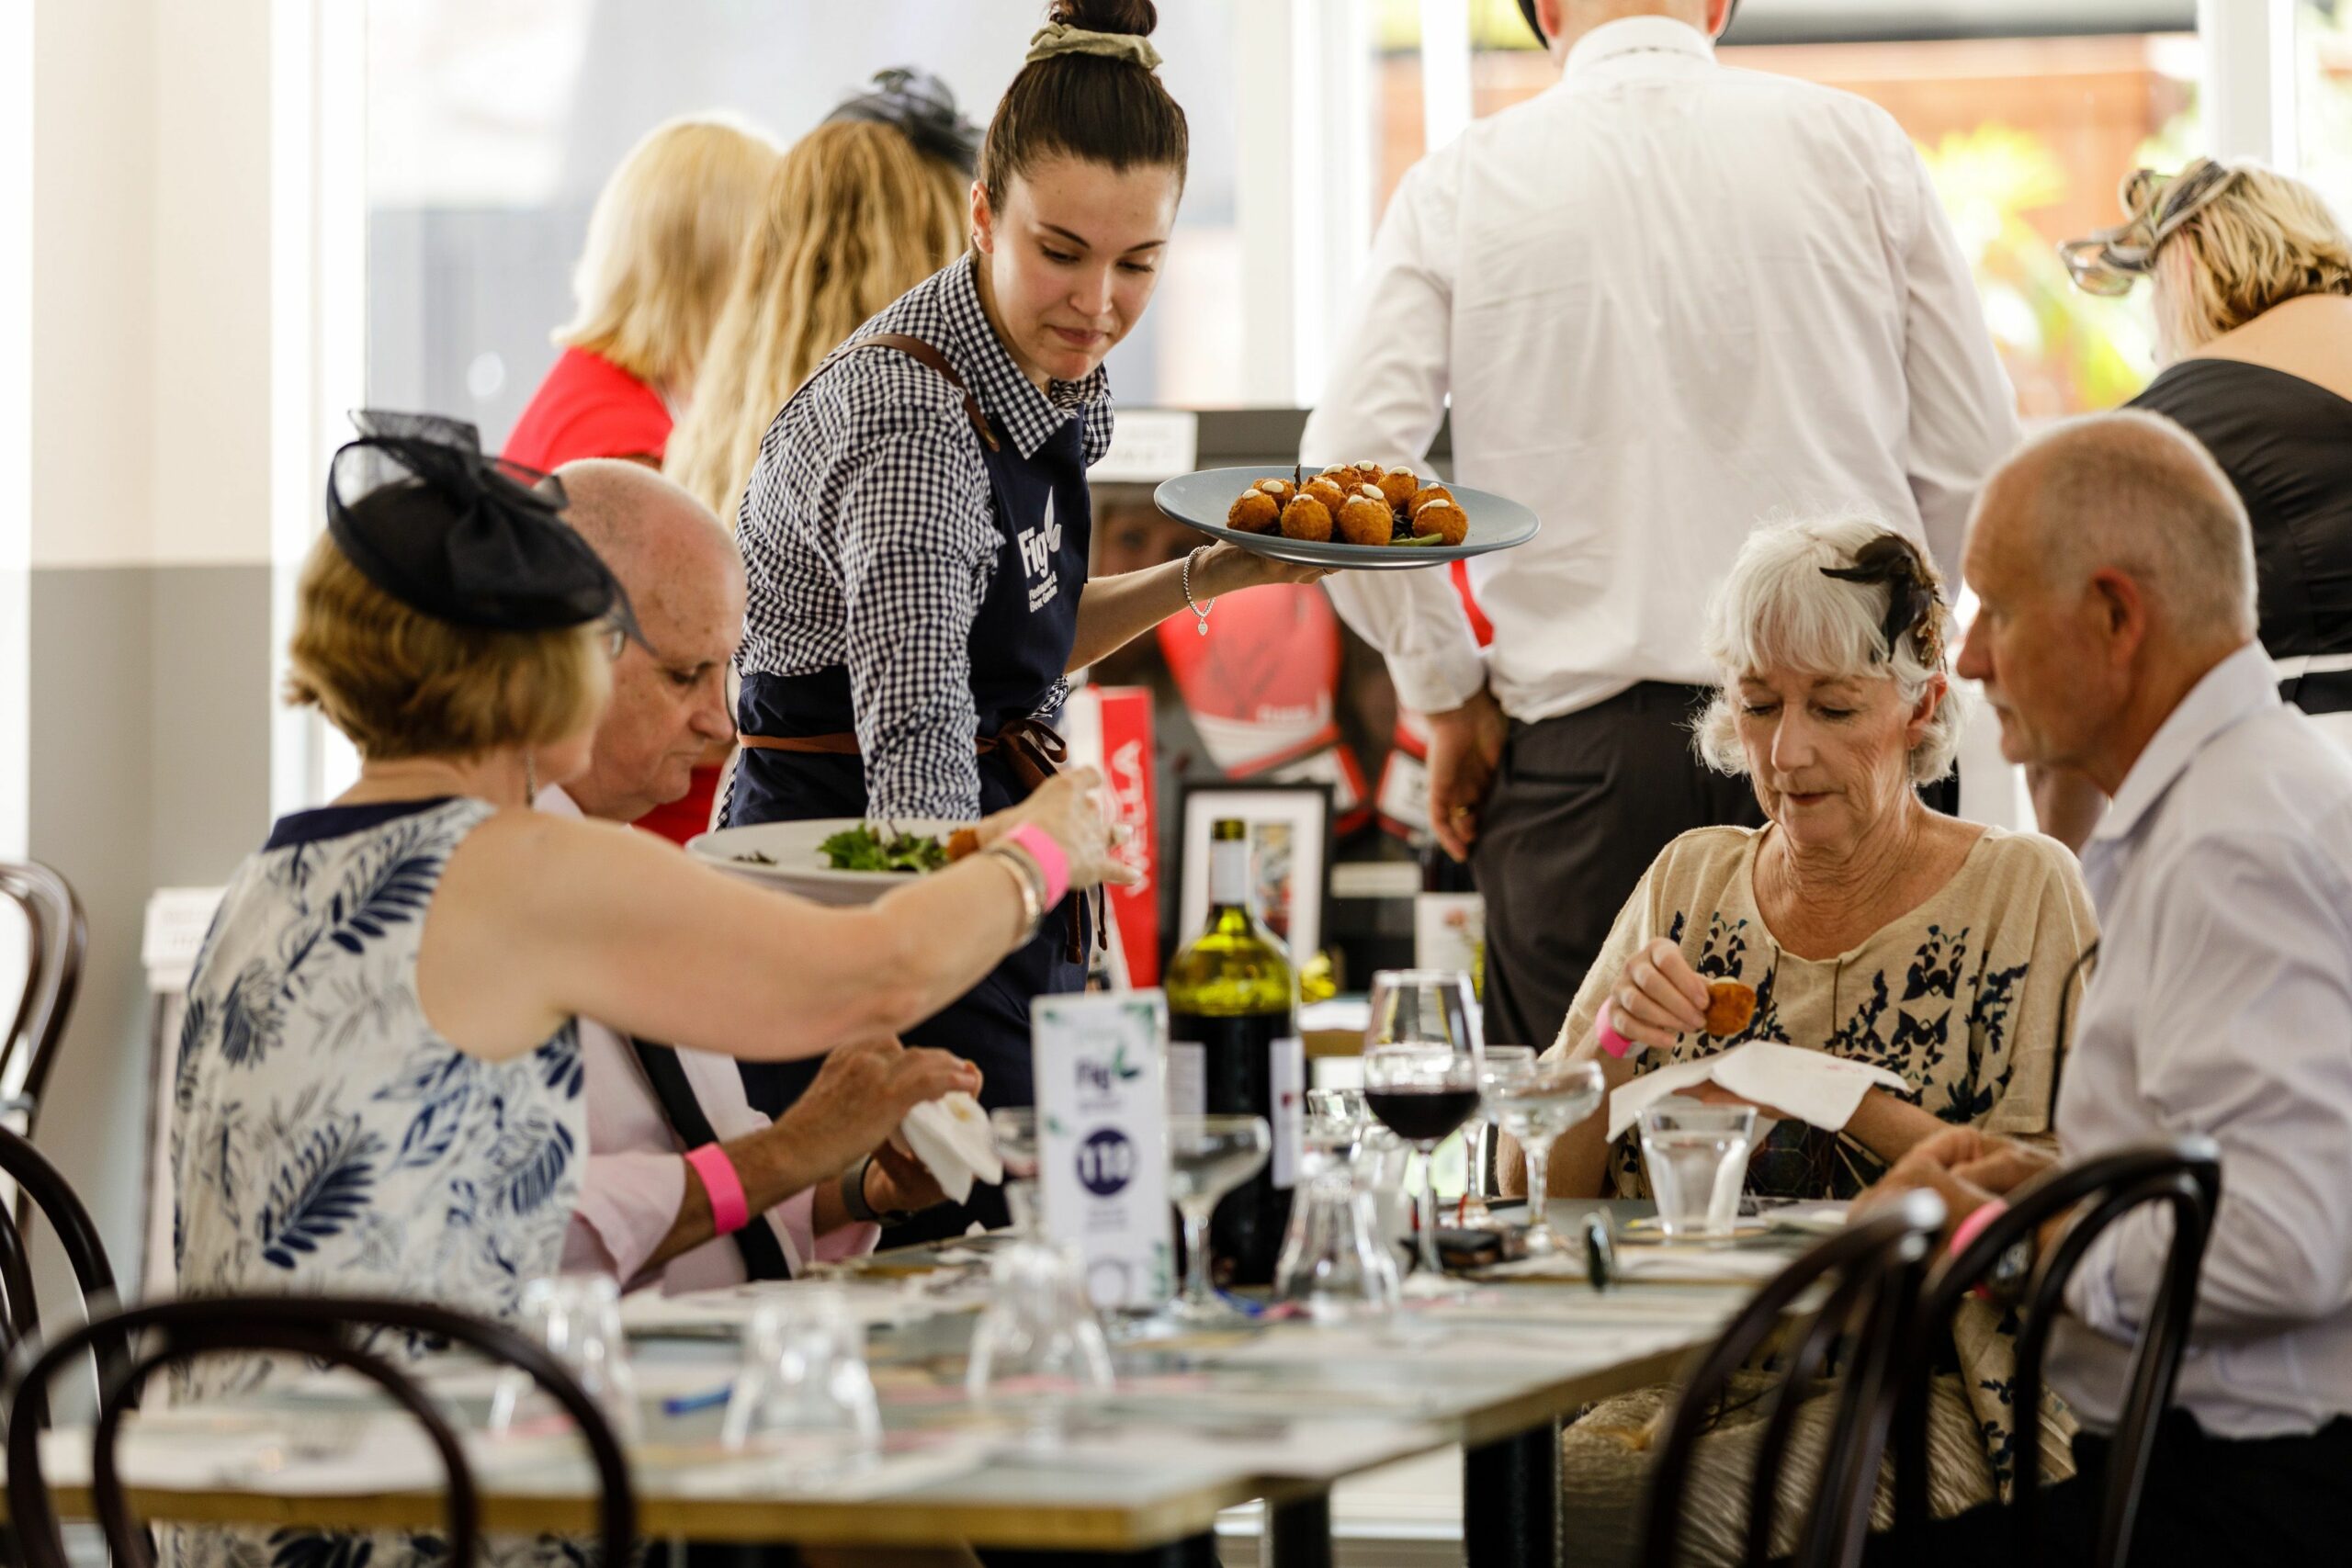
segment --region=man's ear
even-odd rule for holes
[[[2126,572],[2110,568],[2094,571],[2087,588],[2094,622],[2093,630],[2106,649],[2110,667],[2120,668],[2130,664],[2145,640],[2149,627],[2148,604],[2139,583]]]

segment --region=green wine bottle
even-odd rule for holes
[[[1169,1102],[1170,1113],[1254,1114],[1268,1119],[1273,1144],[1266,1168],[1221,1202],[1211,1224],[1212,1274],[1220,1285],[1271,1283],[1289,1218],[1306,1085],[1302,1046],[1295,1026],[1298,983],[1287,951],[1253,913],[1251,849],[1246,822],[1224,818],[1212,826],[1208,919],[1204,931],[1174,955],[1163,982],[1170,1011]]]

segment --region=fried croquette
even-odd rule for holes
[[[1332,512],[1312,494],[1302,494],[1293,500],[1281,514],[1281,531],[1285,538],[1305,542],[1326,542],[1331,537],[1333,524]]]
[[[1453,502],[1454,498],[1451,490],[1442,484],[1431,484],[1423,487],[1413,493],[1407,506],[1408,514],[1417,513],[1420,507],[1433,501]]]
[[[957,829],[950,834],[945,843],[945,852],[950,863],[962,860],[977,852],[980,847],[977,831],[972,829]]]
[[[1421,489],[1418,477],[1409,469],[1397,468],[1387,471],[1375,482],[1391,509],[1407,508]]]
[[[1415,536],[1439,535],[1446,547],[1464,544],[1467,532],[1467,515],[1459,505],[1449,500],[1430,502],[1414,511],[1411,526]]]
[[[1705,1013],[1705,1032],[1713,1036],[1729,1037],[1747,1028],[1753,1018],[1757,1003],[1756,991],[1742,984],[1731,981],[1715,981],[1709,985],[1710,1002]]]
[[[1362,489],[1346,502],[1338,516],[1338,535],[1344,543],[1360,546],[1386,546],[1392,541],[1394,527],[1394,512],[1374,491],[1368,495]]]
[[[1233,529],[1253,533],[1264,533],[1279,525],[1283,507],[1275,497],[1260,490],[1253,489],[1245,492],[1235,502],[1228,513],[1227,525]]]
[[[1342,486],[1329,479],[1319,478],[1310,481],[1301,490],[1300,494],[1316,500],[1335,516],[1348,500],[1348,492]]]
[[[1295,494],[1297,487],[1290,480],[1277,478],[1270,478],[1258,482],[1255,489],[1272,497],[1279,506],[1286,506]]]

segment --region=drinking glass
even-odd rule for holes
[[[637,1441],[643,1434],[636,1386],[619,1319],[617,1282],[602,1274],[569,1274],[530,1280],[521,1292],[518,1326],[540,1342],[571,1371],[584,1393],[603,1409],[616,1434],[625,1441]],[[511,1369],[500,1377],[493,1393],[487,1427],[494,1438],[508,1435],[527,1404],[536,1417],[554,1409],[526,1373]]]
[[[1498,1091],[1505,1080],[1531,1070],[1537,1061],[1537,1051],[1532,1046],[1487,1044],[1483,1047],[1482,1101],[1479,1115],[1472,1121],[1465,1134],[1466,1149],[1465,1194],[1458,1223],[1464,1228],[1505,1229],[1504,1222],[1496,1219],[1489,1209],[1487,1198],[1498,1195],[1487,1191],[1491,1130],[1498,1124]]]
[[[1547,1202],[1548,1159],[1554,1141],[1592,1114],[1601,1103],[1605,1086],[1600,1066],[1593,1062],[1538,1061],[1490,1089],[1488,1102],[1501,1130],[1520,1145],[1526,1159],[1528,1202],[1526,1242],[1531,1253],[1554,1251],[1564,1244],[1549,1224]]]
[[[1210,1283],[1209,1225],[1219,1201],[1263,1169],[1272,1150],[1272,1131],[1266,1118],[1253,1115],[1171,1116],[1169,1122],[1170,1189],[1182,1218],[1186,1256],[1185,1277],[1182,1294],[1170,1309],[1170,1316],[1183,1325],[1214,1325],[1243,1321],[1245,1316],[1216,1299]]]
[[[1038,1195],[1036,1179],[1039,1167],[1036,1112],[1033,1106],[994,1109],[989,1115],[989,1124],[1005,1173],[1004,1190],[1012,1231],[1018,1235],[1035,1235],[1038,1227]]]
[[[1402,971],[1376,975],[1371,997],[1372,1021],[1363,1059],[1364,1099],[1372,1114],[1419,1153],[1422,1179],[1418,1210],[1419,1269],[1404,1293],[1423,1298],[1459,1293],[1444,1283],[1435,1241],[1436,1208],[1430,1165],[1437,1145],[1468,1121],[1479,1107],[1480,1048],[1467,1009],[1468,982],[1459,972]]]
[[[845,1477],[872,1467],[881,1453],[881,1427],[877,1401],[865,1356],[865,1333],[840,1288],[796,1284],[758,1307],[744,1335],[744,1356],[722,1420],[721,1441],[729,1450],[775,1458],[790,1483],[807,1485]]]
[[[1384,1238],[1369,1176],[1379,1165],[1360,1142],[1363,1130],[1347,1117],[1310,1113],[1302,1120],[1300,1181],[1273,1281],[1276,1299],[1302,1305],[1311,1322],[1327,1323],[1385,1314],[1394,1307],[1398,1292],[1396,1263]]]
[[[1108,1393],[1114,1381],[1108,1345],[1073,1250],[1025,1236],[997,1252],[991,1260],[989,1299],[975,1327],[967,1371],[967,1395],[977,1406],[1022,1418],[1032,1446],[1053,1447],[1065,1434],[1071,1409]]]
[[[1645,1110],[1638,1118],[1639,1137],[1662,1235],[1674,1240],[1698,1238],[1727,1242],[1734,1235],[1738,1202],[1754,1139],[1755,1109],[1748,1105],[1714,1105],[1679,1096],[1663,1099]]]

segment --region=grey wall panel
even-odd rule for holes
[[[149,873],[153,886],[213,886],[266,839],[270,823],[269,728],[275,694],[269,688],[270,569],[262,565],[167,568],[150,572],[152,705],[149,716],[152,845]]]

